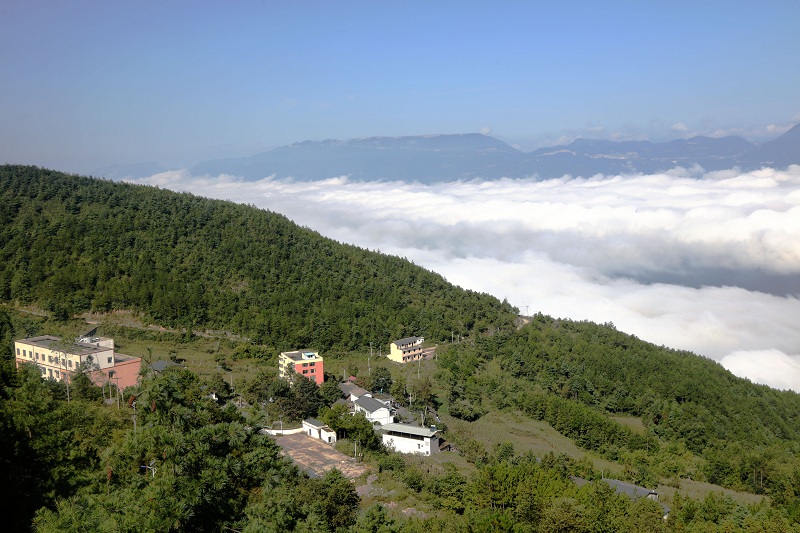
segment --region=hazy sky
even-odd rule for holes
[[[502,297],[529,314],[540,312],[558,317],[614,323],[618,329],[660,345],[689,350],[713,358],[738,375],[779,388],[800,390],[800,244],[800,165],[782,172],[769,169],[741,174],[733,170],[703,174],[679,169],[665,174],[562,179],[539,182],[532,180],[475,181],[430,185],[402,183],[361,183],[342,178],[313,182],[266,179],[252,183],[229,177],[195,177],[184,171],[164,173],[139,181],[164,187],[268,208],[335,239],[403,257],[441,274],[457,285]],[[709,276],[709,272],[727,272],[732,283]],[[782,281],[763,288],[764,279]]]
[[[7,0],[0,2],[0,162],[35,164],[75,172],[90,172],[104,165],[155,161],[179,168],[207,159],[248,155],[300,140],[483,131],[527,150],[581,136],[597,138],[646,138],[657,140],[701,134],[738,133],[753,141],[776,137],[800,119],[800,2],[774,1],[745,2],[715,1],[456,2],[158,1]]]

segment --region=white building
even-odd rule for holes
[[[384,445],[401,453],[412,453],[424,455],[429,455],[439,452],[439,439],[438,430],[434,427],[421,427],[409,424],[395,423],[389,423],[382,426],[382,440]]]
[[[313,418],[309,418],[302,421],[302,427],[304,432],[311,437],[318,439],[330,444],[334,444],[337,440],[335,431],[325,424]]]
[[[370,422],[385,425],[394,422],[394,418],[392,410],[388,405],[368,395],[364,395],[357,398],[353,403],[353,408],[355,413],[361,412]]]

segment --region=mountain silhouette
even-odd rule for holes
[[[800,163],[800,125],[796,125],[779,138],[757,145],[737,136],[715,138],[702,136],[665,142],[576,139],[573,143],[523,152],[497,139],[478,133],[363,138],[346,140],[303,141],[248,157],[210,160],[190,168],[191,174],[216,176],[226,174],[254,180],[272,176],[278,179],[291,178],[302,182],[344,176],[357,181],[397,181],[431,183],[477,179],[523,178],[550,179],[566,175],[587,177],[599,174],[655,173],[678,167],[690,168],[698,165],[707,171],[735,168],[752,170],[767,166],[779,168]],[[115,179],[120,173],[106,169],[106,173]]]

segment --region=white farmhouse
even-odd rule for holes
[[[337,440],[336,432],[332,430],[329,426],[313,418],[309,418],[302,421],[302,428],[304,433],[313,438],[319,439],[329,444],[334,444]]]
[[[394,421],[394,417],[392,411],[388,405],[368,395],[364,395],[357,398],[353,403],[354,414],[360,412],[372,423],[379,423],[383,425],[389,424]]]
[[[409,424],[395,423],[390,423],[382,426],[382,441],[385,446],[401,453],[412,453],[424,455],[429,455],[439,452],[439,431],[434,427],[421,427]]]

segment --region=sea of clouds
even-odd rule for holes
[[[733,373],[776,388],[800,390],[800,165],[781,171],[770,169],[744,173],[735,170],[705,173],[700,169],[677,169],[663,174],[529,180],[470,181],[429,185],[400,182],[353,182],[344,177],[311,182],[267,178],[253,183],[229,176],[192,176],[186,171],[164,172],[136,182],[257,206],[283,214],[295,222],[336,240],[407,258],[461,286],[507,299],[525,314],[542,313],[558,317],[614,323],[618,329],[657,344],[688,350],[717,360]]]

